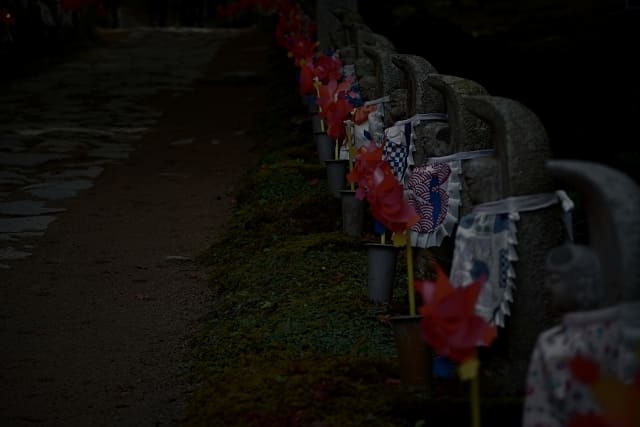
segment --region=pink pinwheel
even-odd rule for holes
[[[477,353],[477,346],[489,346],[496,336],[496,327],[488,324],[486,320],[475,313],[475,304],[485,280],[472,282],[469,286],[453,287],[448,278],[439,265],[435,264],[436,276],[436,282],[427,280],[415,282],[415,287],[421,294],[424,304],[420,307],[419,312],[423,317],[421,322],[423,339],[432,347],[438,355],[445,356],[456,362],[464,362],[475,357]]]
[[[330,80],[339,81],[342,76],[342,62],[337,58],[330,56],[321,56],[315,60],[312,56],[299,62],[300,67],[299,84],[299,90],[301,95],[312,93],[314,92],[314,82],[317,78],[322,84],[327,84]]]
[[[370,180],[371,181],[375,170],[379,163],[383,162],[382,157],[383,151],[383,147],[377,147],[375,143],[371,141],[368,147],[362,146],[357,153],[352,171],[347,176],[348,182],[357,184],[356,192],[356,196],[359,200],[363,200],[367,195],[367,193],[371,185]]]
[[[315,76],[324,84],[328,83],[330,80],[334,80],[339,81],[342,77],[342,62],[340,59],[333,56],[321,56],[316,60],[314,64],[314,68]]]
[[[335,79],[331,79],[325,84],[321,84],[318,89],[318,96],[316,102],[319,107],[324,111],[328,110],[329,106],[337,101],[340,97],[344,97],[346,93],[350,91],[351,87],[351,83],[350,80],[346,80],[340,83]]]
[[[336,140],[345,137],[345,130],[344,121],[349,118],[349,113],[353,110],[353,106],[346,100],[346,94],[351,90],[351,84],[350,80],[346,80],[340,83],[333,79],[325,85],[320,85],[318,89],[318,95],[316,102],[320,109],[319,115],[325,122],[327,126],[327,134]]]

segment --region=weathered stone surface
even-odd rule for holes
[[[441,92],[444,97],[450,130],[449,143],[429,145],[423,148],[428,157],[436,157],[461,152],[493,148],[490,138],[490,130],[488,124],[470,112],[465,105],[465,97],[472,95],[487,95],[486,90],[476,82],[458,77],[438,74],[428,74],[427,83]],[[495,182],[492,168],[493,163],[484,158],[480,158],[462,162],[463,178],[463,187],[461,193],[461,200],[462,204],[461,213],[463,215],[469,212],[472,206],[488,199],[474,197],[476,191],[484,191]]]
[[[186,138],[188,139],[183,139],[171,142],[169,145],[173,147],[188,145],[195,143],[193,138]]]
[[[446,104],[446,109],[451,127],[451,141],[454,152],[461,151],[477,150],[487,148],[487,143],[489,139],[489,127],[485,122],[472,114],[465,107],[464,96],[488,95],[486,89],[474,81],[455,76],[452,76],[432,73],[427,76],[427,83],[440,91],[444,96]]]
[[[17,152],[23,151],[28,148],[18,139],[10,136],[6,136],[4,137],[0,137],[0,150],[4,151]]]
[[[54,213],[59,213],[67,210],[63,208],[47,208],[44,201],[23,200],[17,201],[0,203],[0,214],[12,216],[31,216]]]
[[[407,118],[419,113],[444,113],[446,110],[444,96],[430,84],[428,84],[427,79],[430,74],[436,74],[437,70],[425,59],[419,56],[402,54],[395,54],[390,58],[396,66],[404,73],[407,91]]]
[[[416,136],[415,141],[415,151],[413,155],[415,164],[420,165],[424,163],[428,157],[433,157],[438,151],[438,147],[447,147],[450,143],[450,127],[448,123],[438,122],[430,122],[430,123],[415,125],[415,132]]]
[[[83,138],[78,138],[74,136],[68,136],[70,137],[56,138],[48,138],[33,147],[38,151],[45,151],[51,153],[67,153],[84,150],[88,148],[90,140],[87,140],[86,136]]]
[[[46,216],[42,216],[11,218],[0,218],[0,233],[20,233],[26,231],[39,231],[46,230],[49,224],[57,218],[54,216]]]
[[[375,83],[375,65],[372,59],[367,57],[363,57],[357,59],[355,63],[355,69],[357,78],[358,77],[360,84],[362,84],[361,81],[365,76],[371,76]],[[375,90],[376,88],[374,83],[372,89],[375,97]]]
[[[391,61],[395,53],[393,50],[371,46],[363,46],[363,50],[366,56],[372,59],[374,66],[374,74],[377,82],[376,91],[376,96],[380,97],[389,95],[394,90],[406,87],[405,78],[402,71]]]
[[[44,178],[48,180],[56,180],[61,179],[81,177],[90,178],[95,178],[99,176],[104,171],[104,167],[98,166],[92,166],[85,168],[75,168],[75,167],[61,171],[55,172],[50,172],[40,175]]]
[[[332,13],[339,22],[339,27],[330,36],[334,43],[333,46],[337,48],[341,49],[347,46],[351,46],[355,47],[357,36],[357,31],[361,30],[368,31],[372,31],[366,25],[357,11],[349,9],[340,8],[332,10]]]
[[[47,182],[40,184],[35,184],[30,186],[24,187],[24,190],[37,197],[48,200],[58,200],[76,196],[79,191],[88,189],[93,186],[93,182],[86,180],[75,180],[73,181],[57,181]]]
[[[391,91],[389,95],[390,101],[385,104],[386,110],[389,114],[391,125],[396,122],[407,118],[407,104],[408,90],[404,88],[400,88]]]
[[[30,252],[26,252],[18,250],[12,247],[7,247],[5,248],[0,248],[0,260],[13,260],[22,259],[28,257],[32,255]]]
[[[353,0],[320,0],[316,2],[316,21],[318,28],[317,32],[320,49],[323,50],[330,48],[330,34],[341,29],[341,24],[335,12],[340,10],[345,11],[357,11],[357,1]]]
[[[380,34],[375,33],[368,29],[358,29],[356,32],[356,41],[355,45],[358,52],[358,57],[361,57],[365,55],[363,48],[367,46],[383,50],[391,51],[395,51],[395,48],[392,42],[387,38]]]
[[[112,160],[116,160],[127,159],[129,156],[129,152],[132,151],[130,148],[125,148],[118,146],[114,147],[109,145],[103,145],[103,146],[89,151],[88,154],[89,156],[94,157]]]
[[[22,174],[10,171],[0,171],[0,185],[14,184],[21,185],[27,183],[29,180],[29,178]]]
[[[343,63],[343,64],[348,65],[353,65],[355,64],[357,59],[355,47],[351,46],[347,46],[339,49],[339,56]]]
[[[51,161],[65,159],[70,157],[66,155],[53,153],[12,153],[0,152],[0,165],[9,166],[24,166],[31,167],[41,165]]]

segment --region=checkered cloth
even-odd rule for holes
[[[412,123],[408,122],[409,123],[397,124],[385,129],[383,144],[383,159],[388,162],[397,180],[402,183],[408,164],[407,160],[410,152],[412,133]]]

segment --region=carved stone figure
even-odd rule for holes
[[[528,368],[527,391],[523,414],[523,427],[557,427],[578,424],[580,420],[590,420],[591,425],[638,425],[640,417],[637,401],[640,385],[635,379],[640,371],[640,281],[637,257],[640,250],[640,192],[638,187],[627,175],[606,166],[590,162],[571,160],[554,160],[548,162],[548,168],[552,175],[578,190],[583,200],[589,231],[588,246],[566,245],[551,250],[546,262],[547,282],[552,288],[554,307],[568,311],[562,316],[560,324],[541,333],[532,352]]]

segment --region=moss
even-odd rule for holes
[[[312,425],[335,426],[394,426],[398,425],[392,414],[388,394],[394,391],[386,380],[391,372],[387,362],[364,359],[346,359],[339,357],[314,356],[309,354],[292,358],[285,352],[271,352],[268,359],[254,355],[242,356],[222,374],[222,380],[196,393],[194,400],[202,410],[190,419],[193,426],[203,425],[303,426]],[[255,390],[269,390],[269,393],[257,395]]]

